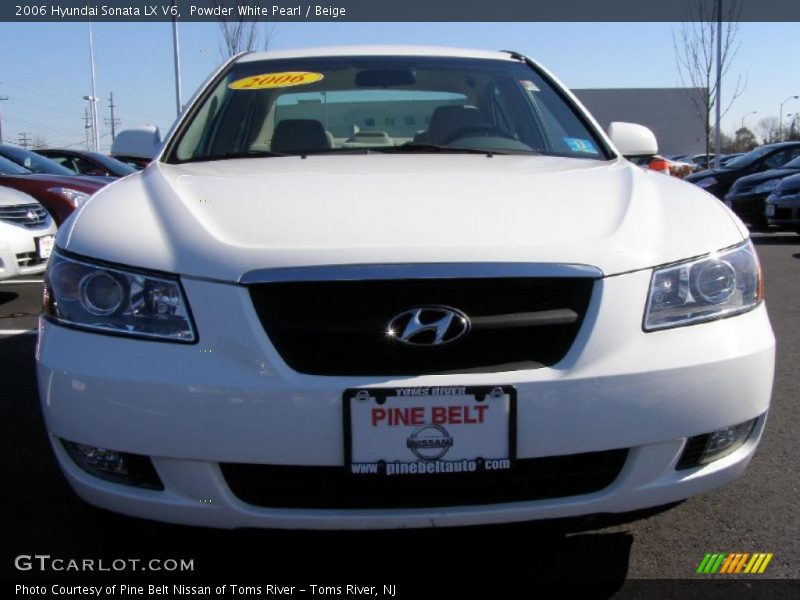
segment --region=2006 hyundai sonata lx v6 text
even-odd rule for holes
[[[656,141],[649,129],[613,122],[605,134],[569,92],[539,65],[517,53],[426,48],[349,47],[243,54],[221,67],[195,95],[149,168],[98,191],[61,229],[48,267],[37,357],[40,397],[53,449],[71,486],[86,501],[113,511],[171,522],[220,527],[383,528],[479,524],[615,513],[669,504],[728,483],[742,473],[756,450],[768,411],[774,364],[774,340],[763,299],[762,273],[746,228],[723,204],[693,185],[634,166],[624,156],[654,154]]]

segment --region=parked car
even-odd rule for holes
[[[518,53],[408,47],[349,47],[243,54],[228,61],[206,82],[180,117],[151,166],[100,191],[61,230],[47,271],[37,361],[41,405],[54,454],[74,491],[92,504],[144,518],[214,527],[375,528],[454,526],[633,511],[672,503],[728,483],[741,474],[755,452],[769,410],[775,343],[763,299],[762,274],[746,228],[725,206],[695,186],[636,167],[623,157],[656,154],[658,145],[650,129],[616,121],[605,134],[566,88],[536,63]],[[394,143],[345,148],[354,125],[378,124]],[[417,114],[428,130],[415,143],[416,127],[401,116]]]
[[[97,178],[76,177],[71,175],[65,176],[33,173],[0,155],[0,186],[10,187],[31,195],[46,208],[58,226],[79,206],[93,194],[104,186],[105,182]]]
[[[100,176],[118,178],[126,176],[139,170],[112,157],[96,152],[67,149],[39,149],[37,153],[57,163],[77,175]]]
[[[778,227],[782,229],[789,229],[800,233],[800,173],[782,179],[766,200],[765,213],[769,225]]]
[[[8,145],[0,145],[0,157],[5,158],[34,173],[50,175],[76,177],[74,172],[51,160],[35,152],[19,147]],[[112,178],[103,176],[99,177],[76,176],[89,181],[99,181],[105,184],[115,180]]]
[[[729,191],[725,196],[725,202],[740,218],[754,227],[763,229],[768,225],[765,213],[765,200],[777,187],[783,178],[800,173],[800,155],[779,168],[739,178],[734,182]]]
[[[800,155],[800,142],[784,142],[773,144],[765,145],[746,153],[730,162],[724,167],[718,170],[713,169],[689,175],[685,180],[701,187],[721,200],[724,200],[725,195],[736,180],[742,177],[760,172],[778,168],[782,166]]]
[[[7,187],[0,187],[0,280],[22,275],[29,275],[42,273],[54,246],[56,226],[54,221],[43,207],[31,196]]]
[[[702,171],[712,167],[716,156],[715,154],[706,154],[702,153],[689,156],[686,157],[685,161],[691,163],[694,167],[694,171]]]
[[[137,171],[144,169],[152,160],[129,156],[119,156],[114,158]]]
[[[720,167],[724,167],[733,160],[743,155],[745,153],[734,153],[725,155],[721,157],[720,162]]]
[[[651,170],[680,178],[683,178],[693,172],[693,166],[688,163],[673,160],[660,155],[653,155],[655,156],[635,157],[631,161],[640,166],[645,167]]]

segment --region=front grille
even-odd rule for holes
[[[775,216],[771,218],[778,219],[788,220],[792,219],[792,212],[791,208],[785,207],[776,207],[774,215]]]
[[[284,282],[251,285],[250,292],[254,307],[269,338],[285,362],[297,372],[320,375],[411,375],[447,373],[491,372],[539,368],[555,364],[564,357],[572,345],[587,309],[594,282],[591,278],[499,278]],[[473,328],[458,341],[438,346],[409,346],[387,336],[388,323],[403,312],[422,306],[446,306],[463,311],[472,322]]]
[[[230,490],[241,500],[250,505],[275,508],[340,509],[373,508],[415,508],[495,504],[575,496],[600,491],[616,480],[629,453],[626,449],[572,455],[518,460],[510,471],[451,474],[386,476],[378,475],[351,475],[342,467],[308,467],[261,465],[231,463],[219,465]]]
[[[37,253],[33,252],[27,252],[25,253],[20,253],[16,254],[16,259],[18,264],[20,268],[25,268],[37,266],[46,263],[48,259],[40,258]]]
[[[0,220],[21,225],[30,228],[41,226],[46,221],[47,213],[43,206],[36,204],[23,204],[25,205],[5,206],[0,206]]]

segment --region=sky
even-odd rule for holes
[[[525,53],[545,66],[570,88],[672,87],[681,85],[672,41],[681,25],[673,23],[283,23],[273,24],[271,50],[342,44],[419,44],[491,49],[512,49]],[[0,23],[0,97],[9,97],[0,103],[3,140],[15,142],[23,132],[33,139],[43,136],[48,146],[85,147],[84,113],[88,103],[81,98],[91,94],[87,23]],[[176,116],[171,23],[93,23],[101,149],[107,151],[111,142],[109,96],[113,92],[116,116],[121,122],[117,130],[147,124],[158,125],[164,135]],[[731,133],[744,124],[754,129],[760,118],[779,115],[781,101],[800,93],[800,74],[795,65],[800,52],[800,23],[740,23],[737,38],[739,50],[731,66],[729,81],[723,82],[723,106],[727,106],[738,76],[747,84],[722,121],[722,130]],[[179,24],[182,95],[185,103],[221,61],[219,29],[217,23],[183,23]],[[791,99],[784,104],[784,121],[789,113],[800,112],[800,101]]]

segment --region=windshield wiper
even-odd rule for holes
[[[535,152],[507,150],[508,149],[485,149],[457,146],[451,146],[426,143],[416,143],[411,142],[396,146],[378,146],[370,147],[371,151],[387,153],[453,153],[482,154],[490,157],[495,154],[530,154]]]

